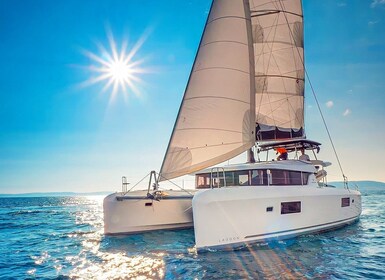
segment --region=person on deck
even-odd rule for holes
[[[310,157],[306,154],[305,155],[305,151],[303,147],[301,150],[301,154],[299,158],[299,160],[306,161],[310,161]]]
[[[279,147],[279,148],[276,149],[277,155],[279,152],[279,157],[278,155],[277,160],[287,160],[288,156],[287,150],[284,148]]]

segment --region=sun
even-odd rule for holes
[[[109,70],[108,68],[110,75],[111,73],[111,77],[114,81],[122,83],[122,82],[127,81],[132,77],[132,73],[130,65],[126,63],[123,61],[113,61],[111,64]]]
[[[118,94],[122,94],[126,101],[131,92],[132,93],[137,96],[142,95],[139,86],[144,83],[140,76],[141,74],[148,73],[148,70],[142,67],[144,59],[136,60],[135,56],[143,44],[147,36],[143,35],[129,50],[127,40],[124,39],[119,49],[111,31],[108,30],[107,33],[109,45],[109,50],[100,43],[96,43],[100,54],[96,54],[87,50],[82,51],[93,63],[85,68],[93,74],[90,78],[81,84],[82,87],[90,86],[98,83],[103,85],[102,92],[111,91],[110,100],[115,99]]]

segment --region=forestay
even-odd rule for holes
[[[252,42],[249,1],[243,0],[214,0],[209,15],[189,80],[161,169],[160,176],[160,181],[177,177],[200,170],[227,160],[236,156],[253,146],[255,142],[255,113],[254,58]]]

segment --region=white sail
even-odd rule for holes
[[[194,64],[162,166],[160,173],[160,181],[173,178],[197,171],[222,162],[234,157],[253,146],[255,142],[255,99],[254,76],[254,56],[252,46],[251,27],[248,0],[214,0],[210,12]]]
[[[302,137],[304,125],[304,59],[303,36],[303,17],[301,0],[250,0],[250,4],[255,57],[256,114],[257,132],[257,140],[263,140]]]

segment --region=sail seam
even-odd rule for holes
[[[199,128],[187,128],[175,129],[179,131],[194,130],[210,130],[221,131],[237,133],[244,133],[241,131],[229,130],[225,129],[213,128],[208,128],[203,127]]]
[[[206,46],[210,44],[217,43],[233,43],[242,45],[247,46],[248,46],[248,45],[242,42],[237,41],[225,40],[217,40],[219,41],[214,41],[203,44],[200,46],[202,47]]]
[[[235,101],[240,102],[245,104],[249,104],[251,103],[241,100],[227,97],[211,96],[200,96],[196,97],[186,98],[185,101],[195,99],[205,98],[209,98],[222,99]]]
[[[242,141],[237,141],[239,142],[224,143],[212,145],[208,145],[202,146],[191,148],[186,147],[185,149],[188,150],[193,150],[205,148],[210,147],[215,147],[227,145],[233,145],[243,143]],[[175,151],[170,151],[170,155],[171,154],[179,153],[180,151],[181,150],[177,150]],[[248,145],[243,145],[246,146]]]
[[[242,70],[233,68],[225,67],[205,67],[207,68],[202,68],[192,71],[195,72],[201,71],[205,70],[218,69],[228,70],[235,71],[249,75],[251,73]]]
[[[207,25],[208,25],[218,20],[223,19],[233,18],[242,20],[246,20],[246,18],[245,17],[237,16],[221,16],[223,17],[219,17],[212,20],[207,23]]]

